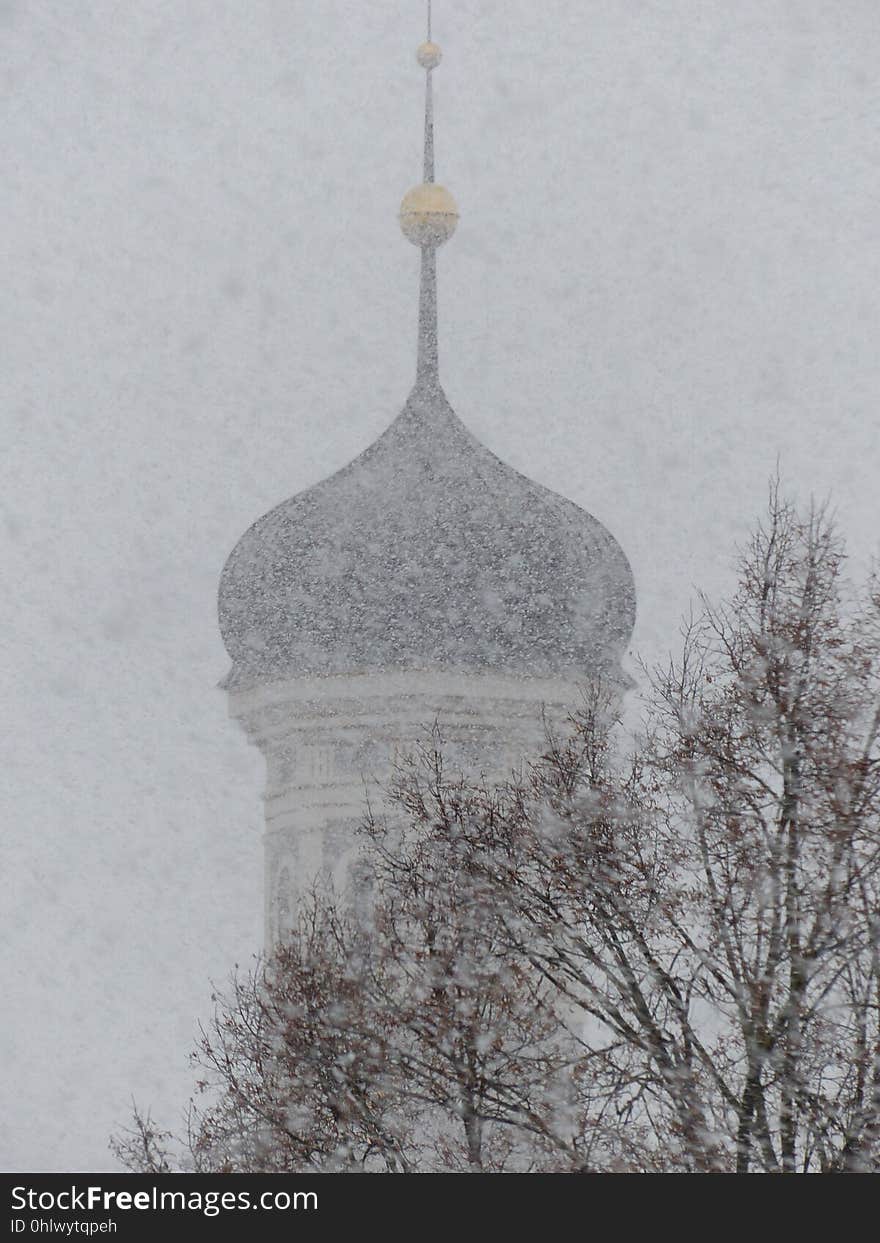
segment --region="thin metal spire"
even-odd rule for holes
[[[439,390],[437,331],[437,294],[436,249],[453,235],[458,221],[458,210],[452,196],[446,188],[435,183],[432,76],[442,57],[441,49],[432,41],[432,5],[428,0],[427,9],[428,40],[417,49],[417,61],[426,72],[423,181],[408,192],[402,202],[399,217],[402,230],[407,239],[421,248],[421,267],[418,342],[417,387],[422,390]]]
[[[432,79],[433,69],[428,67],[426,74],[425,124],[424,133],[424,168],[423,179],[425,183],[433,183],[435,179],[434,160],[434,136]]]
[[[436,246],[422,246],[421,260],[417,371],[416,385],[421,388],[439,387],[437,284]],[[433,104],[432,78],[433,74],[433,64],[430,60],[426,62],[426,83],[423,181],[431,185],[435,180]],[[427,43],[432,44],[432,0],[427,0]]]

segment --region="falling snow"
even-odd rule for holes
[[[4,958],[2,1169],[106,1169],[108,1134],[126,1115],[132,1090],[168,1118],[191,1087],[185,1054],[216,980],[260,945],[262,917],[262,762],[231,726],[217,684],[230,667],[216,627],[216,587],[224,557],[256,514],[268,513],[229,564],[220,608],[237,684],[371,659],[384,670],[491,658],[524,672],[528,658],[560,672],[624,654],[632,620],[631,563],[640,603],[631,652],[663,661],[695,588],[728,588],[731,546],[749,531],[777,458],[801,495],[834,495],[856,563],[875,551],[878,513],[878,170],[873,115],[880,32],[876,3],[588,6],[564,0],[443,0],[434,19],[445,57],[437,72],[438,160],[462,213],[442,266],[443,381],[461,423],[438,396],[401,409],[412,382],[417,269],[393,216],[419,170],[422,127],[414,51],[422,23],[405,0],[366,6],[306,0],[72,5],[0,3],[6,150],[3,403],[7,470],[2,496],[5,753],[3,792]],[[374,631],[345,626],[345,593],[355,589]],[[445,496],[459,517],[447,535],[432,520]],[[356,508],[367,481],[383,494]]]

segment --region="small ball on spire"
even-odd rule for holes
[[[416,56],[419,64],[426,70],[433,70],[440,64],[442,57],[442,53],[440,47],[435,43],[430,40],[421,44],[417,50]]]
[[[458,223],[459,215],[455,201],[447,188],[435,183],[424,183],[411,189],[405,196],[401,205],[399,216],[402,231],[409,241],[420,247],[434,247],[442,245],[452,236]]]

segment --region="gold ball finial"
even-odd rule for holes
[[[407,239],[415,245],[422,247],[438,247],[451,238],[457,226],[459,215],[454,198],[446,188],[435,183],[424,183],[413,188],[405,195],[400,208],[399,218],[402,231]]]
[[[435,43],[430,40],[421,44],[417,50],[416,56],[419,64],[426,70],[433,70],[439,65],[442,59],[442,53],[440,47]]]

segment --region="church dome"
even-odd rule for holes
[[[635,613],[634,576],[617,542],[595,518],[504,464],[469,433],[453,412],[440,385],[437,354],[437,250],[454,232],[459,212],[450,193],[435,183],[432,78],[440,61],[440,49],[429,40],[419,51],[419,62],[426,71],[424,181],[405,197],[400,218],[405,235],[421,249],[417,382],[402,412],[380,439],[340,472],[278,506],[254,524],[235,547],[222,573],[219,595],[219,625],[234,666],[227,684],[231,689],[296,677],[398,670],[479,671],[580,680],[601,675],[620,678],[619,659],[632,633]]]
[[[220,582],[219,615],[223,639],[233,661],[231,685],[244,685],[287,677],[400,669],[477,671],[580,678],[615,672],[634,625],[635,597],[631,568],[617,542],[597,520],[567,500],[521,475],[482,446],[456,417],[439,385],[420,385],[383,436],[343,470],[275,508],[249,528],[228,559]]]

